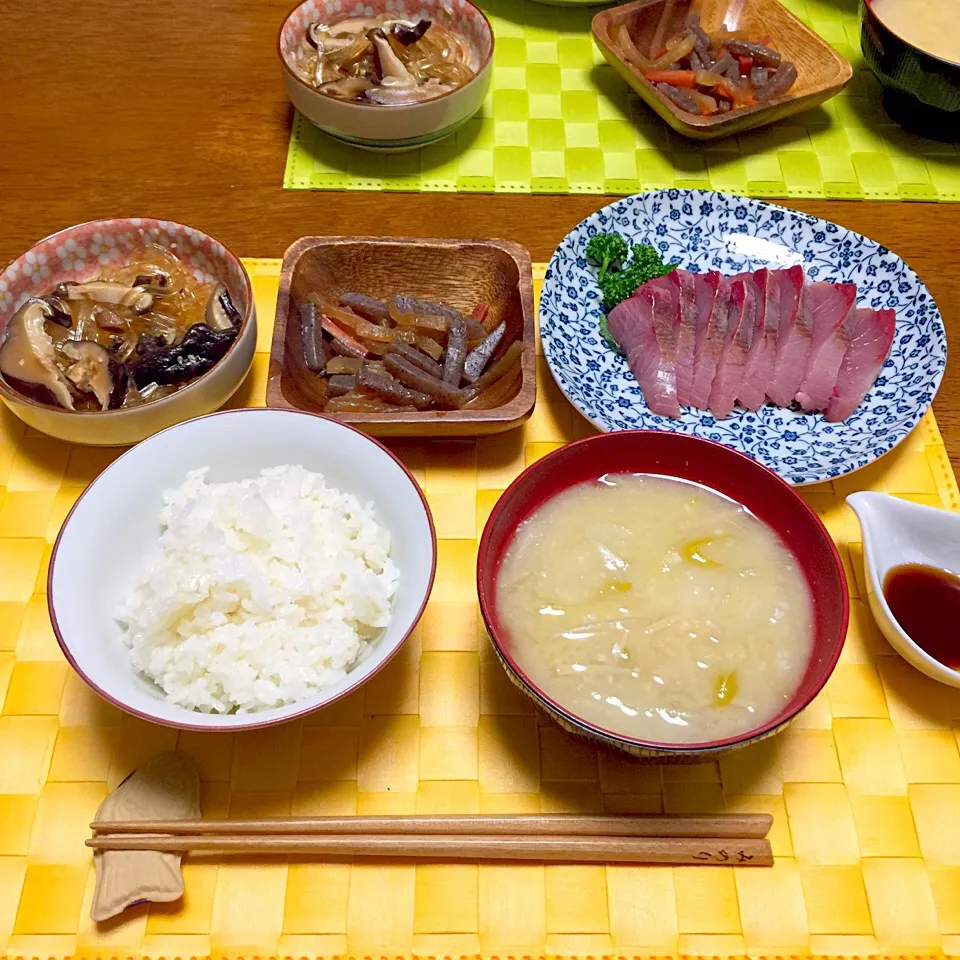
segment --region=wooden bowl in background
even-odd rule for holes
[[[469,315],[480,302],[488,304],[491,327],[505,320],[507,332],[490,362],[494,363],[517,339],[527,346],[513,374],[482,392],[470,409],[363,413],[332,413],[326,415],[378,436],[452,437],[497,433],[519,426],[531,416],[536,400],[535,334],[531,261],[526,249],[503,240],[474,240],[348,237],[344,238],[308,237],[296,241],[286,252],[282,266],[267,389],[267,406],[322,414],[323,400],[317,389],[317,376],[304,365],[298,306],[313,291],[335,303],[344,292],[358,292],[383,299],[402,294],[442,302]]]
[[[641,50],[648,49],[664,10],[665,0],[636,0],[630,3],[599,12],[593,19],[593,35],[604,56],[617,72],[672,129],[688,137],[703,140],[738,134],[817,106],[840,92],[853,76],[850,64],[825,41],[775,0],[704,0],[699,4],[703,25],[710,33],[722,26],[732,30],[745,30],[756,40],[771,36],[771,46],[797,67],[798,79],[785,95],[770,102],[738,108],[725,114],[699,116],[680,109],[645,78],[641,70],[624,59],[615,38],[620,25],[627,23],[631,36]],[[695,0],[677,0],[665,36],[669,38],[682,30],[685,19]]]

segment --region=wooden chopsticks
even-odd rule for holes
[[[174,853],[203,852],[258,854],[303,854],[358,857],[395,857],[470,860],[529,860],[572,863],[604,863],[719,864],[751,866],[773,865],[769,842],[764,839],[654,838],[587,836],[447,835],[309,835],[204,835],[159,837],[146,835],[106,836],[86,841],[97,850],[149,850]]]
[[[96,833],[171,834],[186,836],[236,834],[388,834],[565,835],[657,837],[764,838],[772,825],[772,818],[768,813],[712,816],[602,816],[580,815],[516,815],[494,816],[461,815],[413,816],[380,816],[284,818],[230,820],[175,820],[111,821],[94,822],[90,826]]]
[[[721,864],[749,866],[772,866],[771,846],[765,838],[773,819],[764,813],[743,815],[635,817],[569,815],[352,817],[290,818],[208,821],[198,820],[108,821],[91,823],[95,834],[86,844],[96,850],[148,850],[173,853],[206,852],[257,854],[290,854],[348,857],[402,857],[471,860],[537,860],[546,862],[603,863]]]

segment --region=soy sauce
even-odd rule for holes
[[[951,669],[960,670],[960,576],[931,566],[910,563],[893,567],[884,579],[883,591],[891,611],[900,626],[914,642],[932,657]]]

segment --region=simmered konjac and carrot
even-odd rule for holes
[[[623,57],[639,69],[662,94],[681,109],[694,114],[708,116],[774,100],[788,91],[797,79],[797,68],[769,46],[769,39],[754,43],[741,31],[719,30],[711,34],[703,30],[698,12],[691,12],[681,33],[669,38],[664,36],[674,4],[668,0],[649,49],[643,50],[634,39],[627,23],[620,24],[615,37]]]
[[[479,304],[470,316],[441,303],[404,296],[381,300],[359,293],[345,293],[335,302],[311,292],[299,307],[304,364],[317,376],[317,389],[326,412],[353,413],[385,412],[392,410],[449,410],[476,406],[487,389],[506,387],[517,375],[524,344],[518,341],[503,350],[506,322],[492,323],[487,305]]]

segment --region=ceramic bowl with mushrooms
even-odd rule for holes
[[[286,93],[299,112],[317,127],[343,142],[372,151],[408,151],[453,134],[482,107],[492,78],[494,35],[487,17],[468,0],[449,3],[436,0],[369,0],[360,14],[343,12],[341,0],[307,0],[293,10],[282,25],[277,43]]]
[[[96,221],[71,227],[45,238],[0,272],[0,398],[23,422],[45,433],[71,442],[104,446],[129,445],[171,425],[218,409],[236,390],[251,367],[256,339],[256,318],[250,281],[240,261],[213,238],[192,228],[168,221],[135,218]]]

